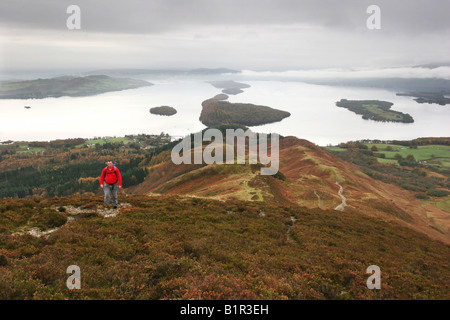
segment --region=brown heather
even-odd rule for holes
[[[0,201],[0,299],[449,299],[450,246],[398,224],[352,213],[277,205],[253,201],[229,200],[225,202],[198,198],[160,196],[156,197],[123,195],[124,205],[116,217],[108,218],[101,217],[102,197],[70,197],[39,199],[5,199]],[[98,214],[80,215],[53,233],[39,238],[15,232],[43,224],[50,228],[54,222],[46,216],[55,212],[68,216],[68,206],[81,208]],[[373,291],[366,288],[366,268],[374,263],[381,267],[382,289]],[[81,268],[81,290],[69,290],[66,286],[66,267],[76,264]]]

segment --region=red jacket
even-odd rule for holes
[[[113,166],[110,170],[108,167],[104,168],[100,177],[100,184],[103,185],[103,181],[104,183],[113,185],[114,184],[119,183],[119,186],[122,187],[122,178],[120,172],[118,168]]]

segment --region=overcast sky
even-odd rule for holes
[[[450,50],[450,0],[369,0],[314,0],[131,0],[121,1],[101,0],[1,0],[0,5],[0,70],[11,69],[65,69],[84,70],[106,68],[175,68],[226,67],[236,69],[280,71],[284,70],[330,68],[367,68],[407,66],[435,62],[448,62]],[[69,30],[65,24],[70,15],[66,12],[68,5],[77,4],[81,10],[81,30]],[[365,24],[370,15],[366,11],[369,5],[378,5],[381,10],[381,30],[369,30]]]

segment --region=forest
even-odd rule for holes
[[[33,166],[23,167],[13,170],[3,172],[0,177],[0,197],[17,197],[22,198],[35,195],[48,196],[63,196],[84,193],[90,193],[95,194],[99,186],[99,179],[101,171],[105,165],[99,161],[87,161],[81,163],[53,165],[42,169],[34,168]],[[143,181],[146,175],[146,169],[138,167],[143,158],[137,157],[127,162],[122,162],[117,164],[120,169],[123,179],[123,186],[131,186],[139,183]]]
[[[77,139],[58,140],[47,142],[19,142],[12,145],[0,146],[0,198],[16,197],[21,198],[36,196],[59,196],[88,194],[92,195],[100,193],[99,178],[106,161],[113,160],[122,174],[124,188],[141,183],[145,178],[147,174],[146,166],[154,155],[165,149],[168,137],[162,133],[158,136],[141,135],[122,138],[100,139],[91,140]]]
[[[223,124],[230,124],[248,126],[256,126],[280,121],[290,116],[289,112],[284,111],[264,106],[245,103],[231,103],[227,101],[219,101],[215,99],[207,99],[202,104],[202,111],[200,117],[200,121],[207,126],[215,126]]]

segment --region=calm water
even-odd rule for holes
[[[174,136],[182,136],[206,128],[199,120],[201,109],[201,102],[221,92],[204,80],[198,79],[172,79],[174,80],[146,79],[156,85],[149,87],[103,94],[97,96],[73,98],[68,97],[33,100],[0,100],[0,141],[7,140],[49,140],[80,137],[89,138],[100,136],[120,136],[143,133],[151,134],[164,132]],[[229,101],[264,105],[290,112],[292,116],[280,122],[263,126],[253,127],[254,131],[267,133],[274,132],[287,136],[291,135],[309,140],[320,145],[335,144],[346,141],[366,138],[377,139],[411,139],[419,137],[429,137],[450,136],[450,107],[417,103],[410,97],[397,97],[394,92],[378,89],[335,87],[312,85],[299,82],[264,81],[242,81],[252,86],[239,95],[229,97]],[[363,120],[360,116],[345,109],[336,107],[334,103],[342,98],[387,100],[394,103],[393,109],[411,114],[416,122],[412,124],[384,123]],[[150,107],[168,105],[177,109],[178,113],[170,117],[149,114]],[[24,109],[27,104],[32,109]]]

